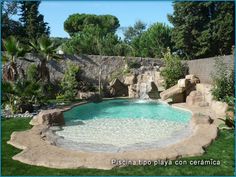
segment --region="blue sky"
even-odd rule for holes
[[[76,13],[87,13],[101,15],[106,14],[110,14],[115,16],[119,19],[121,27],[127,27],[132,25],[138,20],[142,21],[149,25],[156,22],[162,22],[167,24],[171,26],[167,19],[167,14],[172,14],[173,12],[172,2],[170,1],[126,1],[110,1],[112,2],[106,1],[79,1],[81,2],[75,1],[42,1],[39,8],[40,13],[44,15],[45,21],[48,22],[51,29],[51,36],[56,37],[68,37],[68,34],[64,30],[63,25],[64,21],[68,18],[69,15]],[[122,36],[123,31],[118,29],[117,35]]]

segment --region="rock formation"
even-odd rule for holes
[[[196,86],[196,90],[191,92],[187,97],[186,99],[186,103],[191,106],[209,106],[214,113],[220,116],[225,116],[226,110],[227,112],[228,107],[227,103],[222,102],[213,100],[213,97],[211,93],[212,87],[213,86],[209,84],[199,83]]]
[[[128,75],[124,77],[124,85],[125,83],[128,87],[128,90],[129,94],[128,94],[130,98],[153,99],[157,99],[160,97],[159,94],[160,91],[158,91],[163,89],[164,81],[160,74],[159,67],[160,66],[153,66],[145,67],[143,66],[139,68],[135,70],[134,70]]]
[[[112,96],[117,97],[121,97],[128,96],[128,87],[124,84],[118,79],[114,79],[110,84],[111,89],[110,92]]]
[[[174,103],[185,102],[186,98],[190,93],[192,91],[196,89],[196,84],[200,82],[200,81],[196,76],[192,75],[185,75],[187,76],[183,79],[178,80],[178,83],[172,87],[160,93],[160,96],[162,100],[166,100],[170,98],[172,99],[172,103]]]
[[[60,126],[65,124],[63,112],[61,110],[57,109],[53,109],[51,110],[43,110],[31,120],[30,124],[33,125],[39,125],[43,124],[51,126]]]

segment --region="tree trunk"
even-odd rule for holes
[[[99,75],[99,94],[101,97],[101,70],[100,68]]]
[[[50,80],[49,69],[47,68],[47,64],[46,60],[42,60],[39,69],[40,67],[40,77],[42,81],[46,81],[49,82]]]
[[[6,72],[7,72],[6,76],[7,80],[12,81],[16,81],[18,77],[18,73],[16,63],[14,62],[10,62],[10,64],[7,69]]]

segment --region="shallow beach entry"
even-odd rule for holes
[[[67,124],[58,131],[55,131],[55,134],[64,138],[59,138],[56,143],[59,146],[74,150],[115,152],[139,149],[146,149],[162,147],[175,143],[188,136],[191,134],[191,130],[188,125],[191,117],[191,112],[186,111],[175,108],[157,101],[133,100],[121,99],[116,100],[110,100],[99,103],[90,103],[78,106],[64,113],[64,118]]]

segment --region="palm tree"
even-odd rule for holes
[[[54,59],[58,59],[59,57],[60,56],[56,55],[56,47],[52,41],[46,36],[42,36],[36,41],[32,41],[30,42],[31,48],[31,50],[37,54],[38,54],[40,61],[41,62],[39,66],[38,65],[39,71],[39,75],[42,81],[46,81],[48,82],[50,81],[50,77],[49,70],[47,67],[47,63],[54,58]]]
[[[3,41],[3,46],[5,50],[3,53],[3,55],[2,59],[4,63],[8,62],[11,64],[9,64],[4,72],[4,78],[10,81],[14,81],[18,78],[18,74],[16,62],[16,58],[21,59],[20,57],[22,57],[25,55],[26,51],[24,48],[16,38],[12,36],[11,35],[8,39],[4,40]]]

